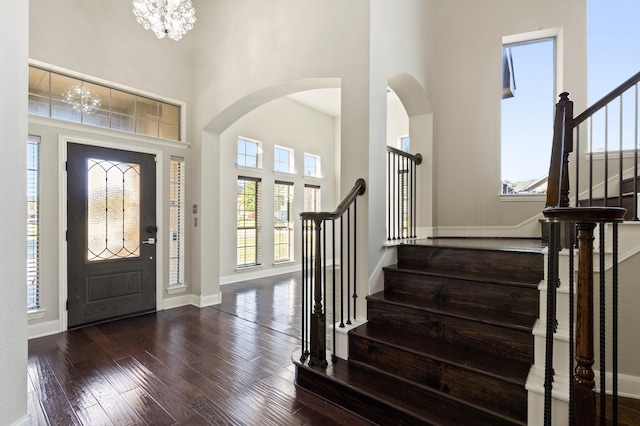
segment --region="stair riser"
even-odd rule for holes
[[[434,273],[450,273],[454,272],[463,278],[474,279],[479,278],[536,284],[543,278],[542,255],[538,253],[497,251],[487,250],[477,250],[409,245],[400,245],[397,252],[398,258],[398,267],[405,269],[412,269]]]
[[[527,410],[527,393],[523,385],[504,380],[430,358],[425,354],[417,354],[386,345],[382,342],[374,341],[355,335],[351,335],[349,343],[350,358],[348,362],[357,362],[374,367],[419,384],[430,387],[472,403],[520,420],[525,421]]]
[[[533,361],[533,337],[530,330],[520,330],[439,314],[395,305],[369,299],[367,309],[369,322],[389,326],[396,326],[418,334],[473,348],[477,347],[489,352],[529,362]]]
[[[374,398],[369,397],[356,389],[342,385],[329,379],[323,374],[318,374],[308,369],[297,367],[296,372],[296,384],[306,390],[334,403],[339,406],[352,412],[360,415],[371,421],[384,424],[393,418],[394,424],[411,426],[412,425],[427,425],[429,424],[414,417],[405,412]]]
[[[410,414],[384,401],[361,392],[357,387],[344,386],[333,380],[323,373],[317,373],[308,368],[297,366],[296,373],[296,384],[301,387],[334,403],[344,408],[360,415],[373,422],[383,425],[391,424],[396,425],[427,425],[432,424],[421,418]],[[400,398],[408,404],[418,407],[430,406],[440,414],[440,420],[433,424],[446,425],[461,424],[455,417],[448,418],[449,413],[455,414],[459,417],[460,413],[464,413],[467,419],[472,419],[473,426],[511,426],[515,423],[479,410],[448,398],[444,395],[438,395],[429,390],[408,382],[403,382],[388,387],[386,392]],[[372,370],[372,378],[375,376]]]
[[[472,281],[418,274],[390,269],[385,269],[385,291],[400,294],[411,295],[417,298],[442,302],[461,304],[528,315],[537,315],[539,307],[539,294],[536,287],[528,287]]]

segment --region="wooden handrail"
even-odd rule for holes
[[[422,154],[418,153],[414,155],[396,148],[395,147],[387,146],[387,151],[407,158],[414,161],[417,165],[421,164],[423,159]]]
[[[640,82],[640,70],[639,72],[614,89],[608,94],[606,95],[573,119],[573,127],[577,126],[605,106],[624,92],[639,82]]]
[[[302,220],[312,220],[316,221],[337,219],[344,214],[347,209],[359,195],[365,194],[366,188],[366,183],[364,179],[360,178],[355,182],[354,186],[334,211],[330,212],[301,212],[300,216]]]

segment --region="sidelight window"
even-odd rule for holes
[[[184,274],[185,256],[184,251],[185,245],[184,241],[185,225],[185,181],[184,160],[181,158],[171,158],[170,163],[169,211],[170,209],[169,240],[170,247],[169,256],[169,286],[184,285]]]
[[[27,143],[27,306],[28,310],[35,310],[40,308],[40,282],[39,278],[40,242],[40,224],[39,197],[40,193],[39,186],[39,173],[40,137],[29,136]]]

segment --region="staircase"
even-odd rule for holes
[[[349,332],[349,361],[339,360],[325,368],[297,362],[297,385],[378,424],[411,425],[525,425],[527,420],[527,394],[525,382],[533,360],[533,325],[538,316],[539,302],[538,284],[543,277],[542,245],[538,242],[518,244],[508,240],[475,240],[447,241],[434,245],[434,239],[423,244],[415,243],[398,246],[398,264],[384,268],[385,280],[384,291],[367,297],[368,322]]]

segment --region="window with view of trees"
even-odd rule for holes
[[[289,261],[293,259],[292,253],[293,251],[293,229],[292,214],[293,192],[293,183],[287,182],[276,181],[274,187],[274,261],[277,262]]]
[[[259,178],[245,177],[238,177],[237,184],[237,266],[242,267],[255,266],[261,264],[260,253],[260,187],[261,180]]]

